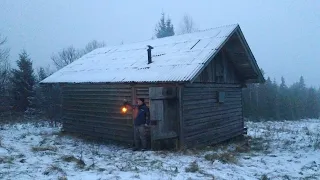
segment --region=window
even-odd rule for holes
[[[218,102],[220,103],[224,103],[225,99],[225,92],[219,91],[218,94]]]

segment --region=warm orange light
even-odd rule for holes
[[[122,113],[126,113],[127,112],[127,108],[126,107],[122,107]]]

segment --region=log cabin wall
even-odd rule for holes
[[[124,98],[131,100],[133,95],[131,86],[127,85],[118,85],[96,84],[65,84],[62,86],[63,104],[63,127],[66,131],[96,137],[128,143],[133,143],[133,130],[132,113],[130,112],[125,115],[120,113],[120,109]],[[146,94],[138,89],[137,91],[142,94]]]
[[[240,85],[228,84],[188,84],[182,90],[182,112],[183,116],[182,131],[183,141],[182,145],[188,147],[199,145],[214,144],[242,134],[243,130],[242,101],[242,93]],[[225,97],[224,102],[219,102],[218,93],[223,92]]]
[[[227,59],[228,55],[222,51],[217,54],[217,56],[208,65],[199,76],[194,83],[185,85],[181,90],[181,112],[182,120],[180,129],[181,139],[180,137],[181,146],[190,147],[195,146],[212,144],[220,142],[242,134],[244,126],[242,100],[242,88],[240,84],[241,80],[232,63]]]

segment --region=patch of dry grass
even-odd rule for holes
[[[269,180],[268,176],[265,174],[263,174],[260,179],[261,180]]]
[[[83,160],[75,157],[76,156],[70,155],[64,155],[66,156],[62,156],[61,159],[66,162],[72,162],[76,163],[76,165],[80,168],[84,168],[85,166],[85,164]]]
[[[66,176],[66,174],[63,169],[59,167],[56,165],[52,165],[48,167],[43,173],[44,175],[48,175],[53,174],[60,173],[65,176]]]
[[[198,163],[195,161],[194,161],[190,163],[189,166],[185,168],[185,172],[189,172],[194,173],[198,171],[199,171],[200,168],[199,167]]]
[[[14,157],[10,156],[3,156],[1,157],[0,158],[0,164],[6,164],[7,163],[12,164],[14,160]]]
[[[214,161],[218,160],[222,162],[223,163],[230,163],[235,164],[239,161],[238,160],[235,154],[233,153],[235,152],[224,152],[222,153],[218,153],[220,154],[216,153],[206,154],[205,157],[206,160],[214,162]]]
[[[3,139],[0,135],[0,147],[4,147],[2,142],[3,140]]]
[[[32,147],[31,150],[34,152],[49,151],[57,151],[57,148],[52,146],[34,146],[36,147]]]
[[[65,176],[60,176],[59,175],[58,180],[67,180],[67,177]]]

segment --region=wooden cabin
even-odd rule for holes
[[[151,141],[152,147],[156,147],[159,143],[174,139],[179,148],[186,148],[217,143],[243,134],[244,128],[242,97],[242,89],[249,83],[259,83],[264,82],[263,76],[238,24],[225,26],[187,34],[129,44],[99,48],[75,61],[42,81],[43,84],[59,83],[62,89],[63,107],[63,127],[65,131],[77,133],[127,143],[133,143],[134,139],[133,126],[134,115],[130,112],[122,114],[120,110],[124,99],[134,102],[136,98],[145,98],[147,104],[150,108],[151,118],[153,125],[151,129]]]

